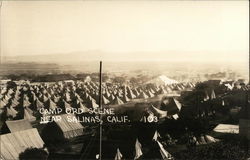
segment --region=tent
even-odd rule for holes
[[[158,89],[158,94],[164,94],[169,93],[162,87],[160,87],[159,91]]]
[[[162,144],[158,141],[157,142],[160,148],[160,152],[163,160],[169,160],[173,159],[172,155],[167,151],[165,150]]]
[[[44,108],[44,104],[38,99],[36,99],[35,102],[35,108],[38,110],[42,108]]]
[[[32,126],[28,120],[23,119],[19,120],[7,121],[5,122],[10,131],[10,132],[14,132],[30,129],[32,129]]]
[[[91,99],[90,102],[90,107],[95,109],[99,107],[99,106],[94,99]]]
[[[220,141],[219,140],[209,135],[205,135],[204,137],[207,143],[212,143]]]
[[[161,109],[168,111],[170,114],[174,114],[178,113],[181,109],[182,107],[181,103],[177,100],[175,98],[171,97],[172,98],[166,98],[161,105]]]
[[[213,131],[221,133],[228,133],[235,134],[239,134],[239,125],[224,124],[218,124],[213,130]]]
[[[64,96],[65,100],[68,102],[72,101],[71,100],[70,95],[67,91]]]
[[[50,99],[47,101],[48,105],[48,109],[54,109],[58,108],[56,104],[57,103],[55,103]]]
[[[209,99],[209,97],[207,92],[205,92],[205,94],[204,101],[210,100]]]
[[[179,118],[178,114],[174,114],[174,115],[171,116],[176,120]]]
[[[66,109],[71,109],[72,108],[71,105],[64,100],[63,101],[63,105],[64,109],[68,108]]]
[[[199,138],[198,136],[198,140],[199,144],[207,144],[204,136],[200,136]]]
[[[167,117],[168,113],[168,111],[164,111],[157,108],[152,105],[151,106],[150,110],[155,114],[153,115],[156,115],[160,117],[158,118],[163,118]]]
[[[112,104],[116,105],[120,105],[125,103],[117,96],[116,95],[115,99]]]
[[[29,97],[23,99],[23,107],[29,107],[31,104],[28,99],[28,98]]]
[[[136,97],[139,96],[139,92],[136,88],[133,90],[132,91]]]
[[[43,103],[48,101],[48,97],[47,97],[44,95],[42,95],[41,100]]]
[[[14,118],[17,116],[18,112],[12,107],[8,108],[7,106],[7,116],[10,116]]]
[[[104,96],[102,96],[102,100],[103,104],[109,104],[111,102]]]
[[[145,94],[146,93],[142,91],[138,97],[139,98],[144,98],[142,99],[150,98]]]
[[[131,101],[130,100],[127,95],[124,94],[123,98],[121,99],[125,102]]]
[[[150,97],[154,97],[155,96],[150,90],[146,92],[149,98]]]
[[[27,108],[25,108],[24,111],[24,119],[29,121],[32,122],[36,120],[36,116],[35,118],[31,113],[29,113]]]
[[[59,126],[63,133],[65,138],[72,138],[78,136],[83,135],[83,126],[79,123],[81,122],[69,121],[68,118],[72,120],[76,117],[75,116],[70,114],[62,114],[64,115],[59,115],[61,116],[61,120],[59,121],[54,122]]]
[[[5,101],[1,100],[0,101],[0,108],[4,108],[7,104]]]
[[[118,147],[117,150],[115,157],[115,160],[121,160],[123,156],[120,151]]]
[[[193,139],[196,143],[196,145],[200,145],[214,143],[219,141],[219,139],[217,139],[209,135],[201,135],[201,136],[197,138],[195,137],[193,137]]]
[[[1,159],[6,160],[14,160],[18,159],[20,153],[21,153],[27,149],[32,147],[35,148],[43,148],[44,144],[44,143],[39,134],[37,130],[38,129],[32,128],[34,129],[29,129],[12,133],[1,135],[0,134],[1,144]]]
[[[13,107],[17,107],[19,104],[18,100],[15,98],[14,97],[11,101],[11,106]]]
[[[158,137],[162,138],[161,137],[158,131],[156,130],[155,132],[152,140],[155,141],[159,140],[158,139]]]
[[[134,95],[131,89],[129,87],[128,92],[128,98],[132,99],[136,98],[136,97],[135,93]]]
[[[212,89],[210,99],[213,100],[211,99],[216,99],[216,96],[214,90],[213,91]]]
[[[143,155],[142,151],[141,147],[142,149],[141,143],[137,140],[139,139],[136,139],[135,148],[135,155],[134,159],[138,159],[139,158]]]
[[[80,102],[77,104],[79,109],[80,107],[82,109],[84,113],[87,113],[89,110],[87,107]]]

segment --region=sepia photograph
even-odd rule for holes
[[[208,0],[90,0],[0,0],[0,156],[0,160],[250,160],[250,97],[249,68],[249,0],[222,0],[218,1]]]

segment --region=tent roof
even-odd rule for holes
[[[114,105],[118,105],[116,104],[120,105],[125,103],[117,96],[116,96],[114,101],[113,102]]]
[[[149,97],[142,91],[139,96],[139,98],[144,98],[145,99]]]
[[[24,111],[24,119],[28,120],[29,121],[35,121],[36,119],[36,117],[35,117],[29,112],[27,108],[25,108]]]
[[[239,125],[224,124],[218,124],[213,130],[213,131],[223,133],[229,133],[238,134],[239,132]]]
[[[11,132],[15,132],[29,129],[32,129],[32,126],[28,120],[22,119],[21,120],[7,121],[6,122],[6,123],[8,127]]]
[[[88,112],[89,109],[84,105],[80,102],[78,103],[78,107],[82,109],[84,112],[84,113]]]
[[[109,104],[111,102],[104,96],[102,96],[103,103],[105,104]]]
[[[17,116],[16,115],[19,113],[12,107],[8,108],[7,106],[7,116],[12,116],[13,118]]]
[[[20,153],[31,147],[36,148],[43,148],[44,143],[39,134],[37,130],[38,129],[32,128],[34,129],[30,129],[16,132],[2,135],[0,136],[1,142],[1,157],[3,160],[18,159]]]
[[[168,111],[164,111],[157,108],[152,105],[151,104],[151,108],[150,108],[153,113],[159,115],[159,118],[162,118],[167,117],[168,113]]]
[[[59,126],[63,133],[66,139],[67,138],[72,138],[78,136],[83,135],[83,128],[84,128],[81,124],[81,123],[73,121],[69,121],[68,118],[70,118],[70,120],[73,120],[74,116],[76,118],[74,115],[70,114],[62,114],[64,115],[59,115],[61,116],[61,120],[59,121],[54,122]]]

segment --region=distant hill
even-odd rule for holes
[[[192,52],[192,57],[185,56],[190,52],[165,51],[145,52],[136,51],[134,52],[108,52],[97,50],[92,50],[90,51],[80,51],[65,53],[57,53],[49,54],[33,55],[9,56],[4,56],[4,61],[9,62],[35,62],[58,63],[70,63],[74,62],[76,63],[86,61],[101,61],[99,60],[108,61],[156,61],[177,62],[184,62],[182,61],[197,62],[202,61],[206,62],[208,58],[204,58],[204,54],[199,52]],[[218,56],[219,57],[215,60],[221,59],[223,58]]]
[[[4,59],[4,61],[9,62],[31,62],[48,63],[53,63],[62,64],[76,62],[76,63],[84,61],[90,61],[99,60],[100,58],[101,52],[97,51],[91,51],[89,52],[82,52],[64,53],[53,54],[35,55],[30,55],[12,56],[6,56]]]
[[[60,72],[61,69],[59,65],[50,63],[36,63],[32,62],[34,63],[4,63],[0,64],[0,75],[15,74],[19,74],[17,75],[24,74],[47,74],[56,73]]]
[[[218,56],[218,61],[206,62],[207,57],[203,54],[196,51],[193,57],[186,56],[188,52],[183,53],[175,51],[159,51],[153,52],[115,53],[96,50],[91,51],[86,51],[66,53],[35,55],[7,56],[6,55],[1,57],[1,62],[3,63],[0,68],[0,74],[7,73],[19,73],[27,72],[31,73],[31,71],[37,74],[61,72],[66,73],[99,72],[99,61],[103,60],[103,72],[110,73],[120,74],[120,76],[125,73],[135,77],[138,74],[146,74],[157,75],[161,74],[170,76],[171,77],[183,75],[188,75],[189,78],[197,76],[197,73],[202,74],[213,74],[219,72],[227,72],[230,70],[246,77],[248,77],[248,63],[241,63],[237,62],[231,63],[229,62],[219,61],[224,57]],[[170,81],[162,76],[163,80],[160,77],[160,81]]]
[[[68,63],[77,63],[89,61],[101,61],[99,60],[106,61],[114,61],[121,60],[119,61],[134,60],[140,60],[141,58],[140,56],[136,56],[136,54],[117,53],[104,52],[96,50],[92,50],[94,51],[73,52],[69,53],[45,54],[43,55],[25,55],[19,56],[5,57],[5,61],[8,62],[26,62],[53,63],[63,64]]]

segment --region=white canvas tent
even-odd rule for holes
[[[10,132],[14,132],[30,129],[32,129],[32,126],[28,120],[23,119],[19,120],[7,121],[5,122],[10,131]]]
[[[143,155],[142,150],[142,146],[138,139],[136,139],[135,148],[135,157],[134,158],[135,160],[139,158]]]
[[[166,118],[168,115],[168,111],[164,111],[157,108],[152,105],[151,105],[150,109],[154,114],[155,115],[159,116],[159,118]]]
[[[71,120],[76,116],[69,114],[65,114],[63,115],[59,115],[61,116],[61,120],[60,121],[56,121],[56,124],[59,126],[63,133],[65,138],[72,138],[78,136],[83,135],[83,126],[79,123],[81,122],[75,122],[73,121],[71,122],[67,120],[68,118],[68,116]]]
[[[118,147],[117,150],[115,157],[115,160],[121,160],[123,156],[120,151]]]
[[[225,124],[220,124],[216,126],[213,130],[213,131],[221,133],[228,133],[235,134],[239,134],[239,125]]]
[[[28,148],[43,148],[44,143],[39,134],[37,130],[38,129],[33,128],[33,129],[24,130],[22,131],[18,131],[13,133],[5,134],[0,136],[1,142],[1,159],[6,160],[17,160],[19,156],[20,153],[24,151]]]
[[[167,151],[165,149],[162,144],[158,141],[157,142],[160,148],[160,152],[163,160],[169,160],[173,159],[172,155]]]

